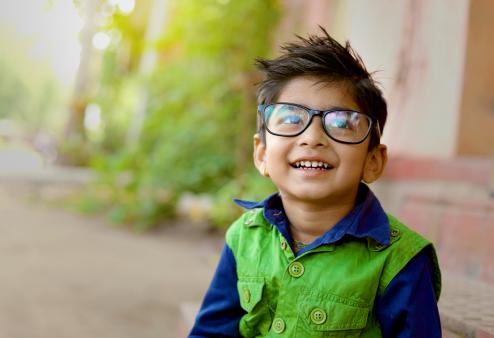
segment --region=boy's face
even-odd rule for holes
[[[359,144],[345,144],[334,141],[325,133],[319,116],[315,116],[306,130],[300,135],[293,137],[275,136],[266,131],[266,142],[262,143],[257,134],[254,139],[254,157],[255,165],[262,174],[270,177],[284,199],[296,200],[315,204],[354,203],[360,180],[370,183],[379,177],[386,161],[386,149],[385,145],[380,145],[369,151],[369,137],[363,142]],[[328,110],[336,107],[359,111],[359,107],[344,86],[334,83],[329,84],[313,77],[297,77],[288,82],[277,101],[282,102],[299,104],[316,110]],[[328,164],[328,169],[320,168],[297,168],[296,163],[301,162],[322,162]]]

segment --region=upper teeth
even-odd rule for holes
[[[330,167],[330,165],[326,163],[319,161],[297,161],[296,163],[295,161],[295,166],[298,167],[317,168],[324,168],[326,169]]]

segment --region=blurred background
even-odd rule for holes
[[[22,0],[0,2],[0,198],[1,228],[0,337],[184,337],[213,272],[225,228],[243,211],[231,204],[231,198],[262,199],[275,188],[255,172],[251,159],[256,107],[255,86],[261,79],[254,67],[255,57],[276,57],[280,44],[317,31],[320,24],[341,42],[349,40],[383,89],[390,111],[383,137],[391,155],[384,178],[372,186],[386,208],[436,244],[444,274],[463,284],[446,283],[441,309],[448,334],[461,334],[459,326],[493,334],[494,320],[471,319],[461,305],[447,303],[465,285],[493,296],[494,266],[491,261],[494,233],[494,47],[492,43],[494,2],[487,0],[372,0],[206,0]],[[474,313],[494,313],[489,304]]]

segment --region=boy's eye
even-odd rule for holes
[[[338,118],[332,120],[330,126],[336,128],[348,128],[349,126],[349,124],[347,120],[346,119]]]
[[[276,106],[276,108],[273,113],[273,123],[276,125],[300,125],[304,124],[304,119],[307,114],[304,110],[299,107],[285,104],[281,104]]]
[[[300,116],[296,115],[285,115],[280,118],[280,123],[287,124],[298,124],[302,123],[302,120]]]
[[[358,128],[360,120],[359,114],[355,112],[334,112],[333,114],[329,114],[326,118],[326,122],[330,128],[346,129],[354,129]]]

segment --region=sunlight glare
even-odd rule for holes
[[[92,41],[93,47],[99,50],[105,50],[110,44],[111,43],[111,39],[109,35],[105,32],[97,32],[93,37]]]
[[[134,10],[135,4],[135,0],[118,0],[117,3],[117,5],[120,11],[124,14],[129,14]]]
[[[7,28],[32,41],[31,58],[38,60],[47,61],[62,84],[67,85],[71,84],[74,79],[80,58],[80,45],[78,36],[83,24],[72,1],[68,0],[54,1],[50,7],[45,7],[45,1],[21,0],[17,1],[0,1],[0,29]]]
[[[84,116],[84,125],[87,130],[91,131],[95,131],[99,129],[101,125],[101,109],[99,105],[92,103],[87,105]]]

